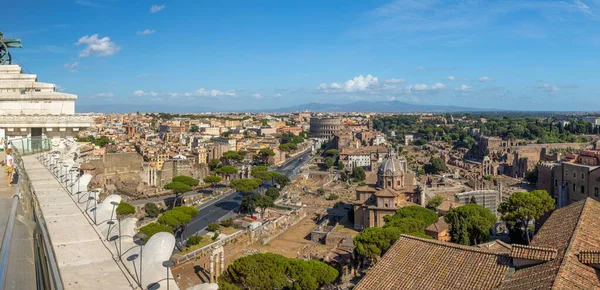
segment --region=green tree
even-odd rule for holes
[[[443,199],[441,196],[437,195],[436,195],[428,201],[426,206],[427,208],[432,210],[436,210],[438,206],[439,206],[443,203]]]
[[[325,165],[328,169],[332,167],[333,167],[334,163],[334,161],[331,157],[327,157],[325,161]]]
[[[244,194],[247,194],[254,191],[259,188],[259,183],[254,179],[237,179],[239,180],[235,180],[231,181],[230,186],[233,189]]]
[[[217,170],[214,171],[218,174],[223,175],[227,177],[229,177],[238,173],[238,169],[236,167],[228,165],[215,169]]]
[[[155,234],[159,232],[167,232],[173,234],[173,230],[170,226],[163,224],[154,222],[140,228],[139,232],[140,232],[146,235],[146,236],[143,240],[146,242]]]
[[[195,178],[190,176],[186,176],[180,175],[182,176],[178,176],[174,177],[172,181],[175,182],[180,182],[192,187],[198,186],[199,182],[198,179]]]
[[[191,217],[193,217],[197,216],[199,212],[197,208],[193,206],[178,206],[172,209],[175,211],[179,211]]]
[[[162,214],[158,219],[158,223],[159,223],[170,226],[172,228],[176,229],[184,226],[191,221],[191,216],[186,214],[182,211],[176,210],[169,210]]]
[[[220,225],[215,223],[210,223],[212,224],[209,224],[207,228],[208,228],[209,231],[214,232],[218,232],[220,229]]]
[[[394,215],[390,215],[383,217],[387,224],[389,222],[393,223],[395,219],[396,220],[408,218],[414,219],[419,221],[423,224],[423,228],[424,228],[438,221],[438,216],[436,212],[430,209],[425,208],[418,206],[408,206],[398,209]]]
[[[267,189],[265,195],[269,197],[274,201],[278,199],[280,195],[280,193],[279,189],[272,187],[271,187]]]
[[[192,191],[192,187],[186,184],[179,182],[173,182],[166,184],[164,187],[164,189],[172,190],[175,194],[175,199],[173,202],[173,207],[175,207],[179,201],[181,196],[186,192]]]
[[[444,216],[445,221],[450,225],[450,233],[452,241],[456,243],[468,245],[474,245],[488,241],[490,237],[490,231],[491,229],[497,221],[496,217],[491,211],[484,207],[476,204],[469,203],[469,204],[452,209]],[[467,232],[468,238],[464,235],[465,230]]]
[[[136,208],[132,205],[126,202],[122,201],[121,201],[118,206],[117,205],[116,212],[117,216],[124,216],[131,215],[135,214],[136,210]]]
[[[263,217],[266,209],[266,208],[275,206],[274,205],[273,200],[272,198],[266,195],[261,195],[257,193],[254,194],[260,195],[256,198],[255,206],[260,208],[261,210],[261,214]]]
[[[224,160],[226,164],[230,165],[232,161],[238,161],[238,162],[244,159],[244,156],[239,154],[239,152],[235,151],[227,151],[223,153],[222,160]]]
[[[211,186],[214,188],[220,181],[221,183],[222,178],[219,176],[214,176],[210,175],[212,176],[207,176],[202,180],[206,183],[211,184]]]
[[[253,214],[258,206],[257,205],[260,195],[261,194],[255,193],[253,194],[244,195],[241,202],[240,207],[240,211],[250,214]]]
[[[307,261],[298,259],[292,259],[286,258],[280,255],[269,253],[255,254],[240,258],[234,261],[219,278],[219,289],[302,289],[311,290],[322,289],[336,280],[339,274],[336,269],[322,262],[314,260]]]
[[[335,149],[330,149],[326,151],[325,151],[323,155],[326,156],[330,157],[334,157],[338,155],[339,155],[339,150]]]
[[[197,133],[195,132],[199,132],[199,127],[197,125],[193,124],[190,127],[190,132]]]
[[[286,175],[276,172],[274,172],[273,176],[272,174],[272,179],[275,184],[279,185],[280,188],[283,188],[289,184],[290,184],[290,180]]]
[[[503,221],[519,223],[524,227],[523,231],[526,237],[528,245],[530,243],[529,230],[529,223],[538,219],[545,214],[555,209],[555,200],[544,190],[535,190],[531,192],[516,192],[512,194],[506,202],[502,202],[497,210],[502,214]]]
[[[425,173],[432,174],[436,174],[443,171],[447,169],[445,162],[441,159],[436,157],[432,158],[431,157],[430,163],[425,165],[424,168]]]
[[[208,161],[208,166],[210,170],[215,170],[220,163],[220,160],[218,159],[212,159]]]
[[[341,161],[343,160],[338,160],[337,165],[337,166],[339,170],[343,170],[344,168],[345,167],[343,162]]]
[[[150,203],[146,203],[144,207],[144,210],[148,216],[149,217],[154,218],[158,217],[160,213],[160,209],[158,207],[155,203],[149,202]]]
[[[361,167],[356,166],[352,168],[352,175],[351,173],[352,178],[353,178],[359,181],[363,181],[366,179],[366,175],[365,170]]]
[[[268,148],[264,148],[259,150],[258,155],[257,155],[261,163],[266,164],[270,163],[269,162],[269,158],[273,156],[275,156],[275,154],[273,150]]]

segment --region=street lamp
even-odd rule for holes
[[[126,259],[134,264],[134,272],[136,272],[136,276],[137,278],[137,273],[135,267],[135,263],[132,262],[135,260],[139,256],[140,258],[140,273],[138,283],[139,281],[139,286],[143,288],[142,285],[142,280],[143,274],[142,276],[143,264],[143,247],[145,243],[144,240],[147,236],[146,234],[140,232],[134,235],[134,239],[136,238],[138,239],[136,243],[140,246],[140,252],[138,256],[138,254],[133,254]]]
[[[111,212],[111,216],[107,224],[109,224],[107,236],[107,240],[110,233],[111,225],[114,224],[113,219],[113,217],[115,213],[115,209],[119,204],[119,203],[115,201],[111,201],[110,204],[113,205],[113,208]]]
[[[167,275],[166,284],[167,282],[167,290],[169,290],[169,276],[170,268],[174,266],[174,262],[167,260],[162,263],[163,267],[167,268],[166,269]]]

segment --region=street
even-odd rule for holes
[[[242,194],[237,192],[233,192],[219,199],[211,201],[198,207],[199,211],[198,216],[192,218],[191,222],[186,227],[183,236],[186,239],[191,236],[197,234],[202,234],[206,233],[206,227],[211,223],[213,223],[225,216],[240,206],[242,198]],[[310,157],[310,149],[293,157],[279,168],[274,170],[288,176],[291,180],[296,173],[297,169],[307,162]]]

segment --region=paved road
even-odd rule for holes
[[[185,239],[193,235],[198,232],[202,232],[208,225],[227,215],[240,206],[242,198],[242,194],[237,192],[233,192],[219,199],[211,201],[200,206],[198,216],[194,217],[191,222],[187,225],[183,235]]]
[[[197,233],[201,235],[207,232],[205,228],[210,224],[229,214],[240,206],[242,197],[242,193],[234,192],[220,199],[209,202],[198,207],[199,213],[187,226],[183,234],[185,239]],[[297,169],[307,162],[310,156],[310,150],[307,151],[295,156],[276,170],[276,171],[284,174],[291,178],[296,174]]]

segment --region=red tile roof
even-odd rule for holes
[[[490,289],[499,284],[508,270],[508,263],[510,259],[508,255],[484,249],[433,240],[425,239],[402,235],[399,239],[376,265],[360,282],[354,290],[412,289]]]

